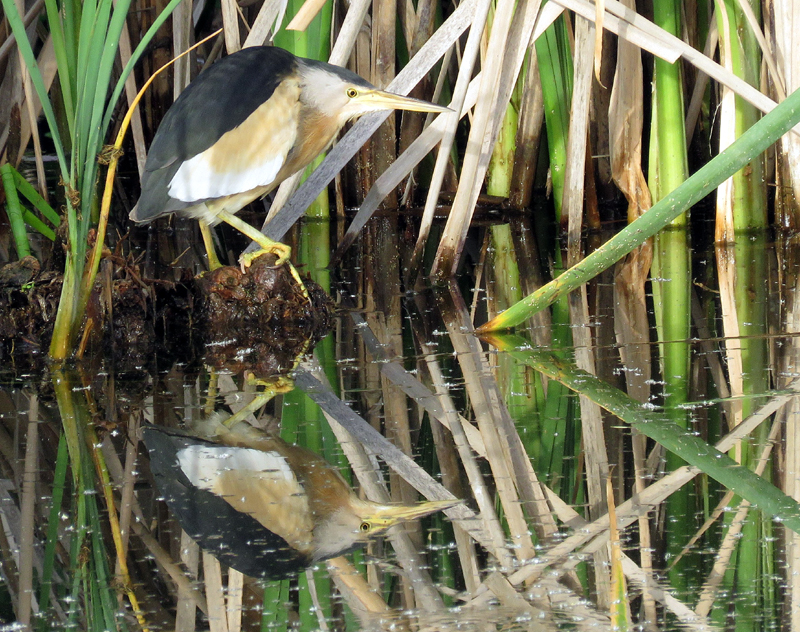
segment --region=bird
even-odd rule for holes
[[[141,183],[141,195],[129,218],[143,224],[167,214],[178,213],[199,219],[211,269],[219,267],[208,227],[224,221],[254,240],[262,249],[239,258],[243,269],[256,257],[268,251],[277,255],[276,268],[290,259],[290,247],[265,237],[259,230],[234,216],[247,204],[268,194],[286,179],[307,166],[330,145],[345,123],[371,111],[402,109],[423,112],[448,112],[446,107],[380,90],[346,68],[296,56],[276,46],[257,46],[243,49],[221,59],[204,71],[179,95],[159,126],[149,150]]]
[[[216,413],[205,420],[199,429],[200,436],[192,436],[175,429],[152,425],[143,427],[142,437],[150,457],[150,467],[160,493],[184,530],[203,549],[213,554],[223,563],[251,577],[268,580],[286,579],[316,563],[354,551],[400,522],[411,520],[457,505],[461,500],[430,501],[414,505],[380,504],[359,498],[337,470],[312,451],[286,442],[239,420],[229,428],[219,421]]]

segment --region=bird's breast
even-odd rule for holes
[[[325,116],[316,112],[301,111],[296,142],[289,154],[285,164],[279,175],[281,181],[306,167],[322,152],[330,145],[341,127],[336,118]]]

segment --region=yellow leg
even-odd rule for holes
[[[209,269],[211,272],[223,266],[222,265],[217,256],[210,227],[202,218],[199,222],[201,233],[207,253]]]
[[[271,239],[252,226],[225,210],[217,211],[217,217],[241,232],[261,246],[261,250],[256,252],[243,254],[240,258],[240,264],[243,270],[249,266],[255,258],[265,253],[273,253],[279,257],[274,266],[279,267],[285,263],[306,298],[310,300],[305,285],[294,267],[289,260],[291,253],[291,247]]]
[[[239,422],[244,420],[250,413],[253,413],[273,398],[278,394],[290,392],[294,387],[294,383],[290,378],[284,377],[280,377],[269,380],[260,380],[255,378],[252,373],[248,373],[246,377],[248,381],[260,386],[264,386],[265,390],[257,393],[252,401],[235,414],[222,421],[222,424],[229,428]]]
[[[268,252],[276,254],[279,257],[275,264],[278,267],[288,262],[291,254],[291,248],[284,244],[275,241],[266,236],[254,227],[228,212],[223,210],[217,213],[217,217],[221,220],[227,223],[241,232],[261,246],[262,250]],[[257,255],[254,253],[243,255],[241,259],[247,258],[247,266]]]

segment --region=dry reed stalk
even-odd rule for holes
[[[196,605],[204,614],[208,615],[208,605],[204,596],[194,584],[195,578],[187,577],[183,570],[178,566],[143,524],[144,519],[137,500],[133,502],[133,510],[138,519],[132,522],[132,529],[145,547],[153,557],[156,562],[174,582],[179,592],[192,599]]]
[[[46,89],[50,89],[57,73],[57,66],[52,38],[48,37],[45,41],[37,59],[37,63]],[[21,117],[20,124],[20,142],[14,164],[18,165],[21,161],[25,151],[27,151],[28,144],[32,136],[32,129],[29,117]],[[41,113],[42,109],[38,96],[35,91],[31,91],[31,97],[33,105],[34,117],[36,120]],[[20,102],[20,111],[28,108],[27,99]]]
[[[17,55],[20,66],[20,72],[22,77],[23,91],[25,98],[25,109],[34,147],[34,155],[36,168],[38,191],[45,201],[49,201],[49,196],[44,169],[42,150],[37,122],[37,114],[35,105],[34,92],[31,80],[30,74],[21,55]],[[17,9],[20,15],[24,14],[23,0],[17,0]]]
[[[229,632],[228,623],[226,612],[222,579],[221,565],[217,559],[211,554],[204,552],[202,554],[205,593],[208,606],[208,620],[210,632]]]
[[[797,25],[800,20],[800,8],[792,1],[770,0],[764,3],[764,20],[769,40],[769,48],[772,54],[779,59],[779,72],[784,78],[783,90],[789,95],[800,86],[800,76],[796,71],[800,63],[800,41],[797,36]],[[780,141],[781,173],[793,195],[789,197],[781,224],[792,229],[800,224],[800,213],[797,208],[797,200],[800,200],[800,134],[786,134]],[[780,95],[776,88],[775,93]]]
[[[496,381],[490,376],[488,365],[476,337],[471,332],[471,323],[467,320],[466,309],[460,296],[440,296],[440,307],[453,347],[458,359],[467,392],[487,450],[487,456],[514,545],[515,556],[520,560],[530,560],[536,555],[522,508],[522,502],[535,500],[526,496],[526,482],[516,469],[512,452],[518,452],[518,446],[512,445],[510,435],[517,433],[510,420]],[[527,462],[527,455],[522,454]]]
[[[741,398],[744,392],[744,372],[741,337],[737,315],[736,294],[737,278],[735,252],[732,244],[716,244],[716,259],[723,328],[725,339],[725,353],[728,370],[729,387],[733,400],[730,405],[730,415],[726,420],[730,430],[741,422],[743,414],[743,403]],[[735,459],[741,463],[741,453],[737,450]]]
[[[642,63],[639,49],[620,37],[618,43],[616,69],[609,107],[609,137],[612,177],[628,201],[628,223],[632,222],[651,206],[651,197],[641,166],[641,153],[643,122]],[[646,298],[646,283],[652,260],[652,242],[648,241],[617,264],[614,276],[614,321],[621,362],[625,368],[626,390],[629,396],[643,403],[650,400],[651,357],[649,326]],[[649,587],[653,582],[652,546],[649,519],[645,514],[639,520],[639,537],[641,556],[641,569],[647,580],[642,583],[643,603],[647,627],[653,626],[656,619],[655,601]],[[646,486],[646,437],[635,430],[632,439],[635,491],[640,494]],[[632,0],[627,0],[626,5],[633,9]]]
[[[685,126],[686,132],[686,143],[688,147],[692,140],[700,114],[709,80],[709,76],[705,73],[698,70],[695,74],[695,80],[689,105],[687,109]],[[708,32],[703,51],[703,54],[708,57],[713,57],[714,53],[718,44],[719,35],[715,12],[710,19]]]
[[[747,0],[737,0],[737,4],[745,18],[751,31],[757,42],[767,68],[768,74],[779,103],[787,97],[785,78],[782,68],[778,67],[772,49],[769,45],[762,31],[759,19],[756,16],[751,6]]]
[[[444,231],[441,238],[431,273],[434,278],[444,279],[453,276],[458,264],[466,236],[491,153],[484,151],[487,140],[493,145],[492,129],[498,124],[490,120],[498,103],[501,74],[508,35],[515,10],[515,3],[511,0],[497,0],[489,43],[489,53],[483,64],[482,80],[459,180],[459,184]],[[502,102],[503,109],[507,103]]]
[[[511,192],[509,200],[515,208],[524,209],[530,206],[540,142],[544,119],[543,99],[539,69],[534,46],[529,46],[529,62],[523,88],[518,123]],[[524,294],[530,294],[533,290],[526,290]]]
[[[449,115],[445,114],[436,117],[386,171],[379,176],[362,202],[356,215],[351,222],[332,257],[332,263],[338,262],[346,249],[350,247],[362,229],[380,204],[386,194],[400,184],[415,169],[419,162],[433,150],[446,133]],[[463,103],[462,116],[473,106],[477,98],[479,86],[479,78],[475,78],[469,85],[468,91]],[[421,224],[420,233],[429,231],[436,205],[435,203],[427,221],[424,215]],[[414,254],[409,269],[409,278],[413,278],[412,273],[418,255]],[[449,107],[454,107],[452,101]]]
[[[23,23],[27,29],[34,20],[38,19],[40,13],[45,6],[44,0],[36,0],[28,9],[23,18]],[[14,34],[9,29],[7,35],[0,46],[0,65],[6,58],[15,47],[16,41]]]
[[[134,113],[131,120],[131,128],[132,136],[136,158],[137,169],[140,177],[143,175],[146,161],[147,152],[145,144],[141,115],[138,109]],[[122,29],[119,46],[119,53],[121,65],[125,67],[129,61],[132,53],[129,29],[126,22]],[[125,94],[129,108],[134,101],[138,92],[136,84],[136,73],[132,72],[125,81]],[[186,69],[187,76],[186,85],[188,85],[188,61]]]
[[[661,604],[681,622],[681,629],[702,632],[712,632],[716,629],[710,625],[688,606],[673,596],[669,590],[662,587],[656,583],[651,574],[647,574],[632,561],[627,555],[623,554],[622,564],[626,577],[632,580]]]
[[[226,592],[226,600],[227,620],[229,632],[240,632],[242,627],[242,612],[244,589],[244,575],[240,572],[234,569],[228,569],[228,582]]]
[[[173,65],[173,98],[176,99],[189,84],[192,79],[192,69],[194,58],[191,54],[180,57],[181,54],[188,50],[192,43],[193,21],[191,0],[183,0],[174,10],[172,16],[173,35],[172,39],[173,47],[173,55],[176,59]],[[130,81],[133,74],[132,72],[126,85],[126,93],[131,94],[135,97],[136,93],[135,83]],[[135,130],[135,117],[132,126]],[[128,83],[132,86],[129,92]],[[132,100],[129,95],[129,105]]]
[[[513,559],[505,540],[505,534],[495,511],[494,500],[486,485],[478,464],[471,450],[466,436],[450,394],[439,364],[427,343],[422,341],[430,338],[419,338],[427,368],[433,382],[436,393],[440,399],[444,417],[448,419],[448,426],[471,487],[472,493],[479,510],[484,529],[491,539],[492,547],[488,550],[495,556],[502,568],[513,568]],[[462,563],[468,592],[473,593],[481,581],[475,573],[468,580],[466,571],[473,569],[471,564],[466,566]]]
[[[447,500],[456,498],[409,457],[403,453],[337,398],[323,382],[315,376],[320,374],[321,368],[303,361],[295,375],[295,383],[321,407],[329,420],[333,419],[349,433],[357,446],[366,448],[371,453],[380,458],[391,468],[398,472],[424,496],[430,500]],[[476,516],[471,510],[462,504],[454,506],[444,512],[451,520],[458,521],[470,533],[473,538],[485,548],[489,548],[487,536],[474,523]]]
[[[18,603],[16,612],[19,623],[26,627],[30,625],[34,600],[33,587],[34,541],[36,493],[39,466],[38,459],[39,437],[38,428],[39,418],[37,394],[32,394],[29,402],[26,446],[20,505],[20,516],[19,555]]]
[[[505,576],[498,572],[492,572],[486,578],[484,584],[498,599],[503,607],[508,608],[523,613],[525,613],[533,619],[540,619],[542,612],[535,608],[519,594],[515,588],[509,583]]]
[[[607,514],[580,528],[580,531],[568,537],[537,558],[534,562],[519,569],[508,579],[516,586],[525,581],[539,578],[549,566],[560,563],[563,559],[585,545],[584,553],[591,553],[599,547],[605,546],[609,521]],[[698,475],[701,471],[691,466],[682,466],[650,485],[642,492],[621,504],[617,508],[618,528],[624,528],[663,502],[668,496]],[[796,393],[800,392],[800,377],[786,386],[788,393],[775,396],[720,440],[714,447],[721,452],[727,452],[745,438],[756,428],[773,414],[796,399]],[[551,494],[550,499],[557,511],[559,501],[564,511],[568,506]],[[485,593],[481,592],[471,603],[485,603],[486,599]]]
[[[592,76],[592,62],[595,52],[594,25],[578,17],[575,30],[574,83],[570,116],[562,212],[562,217],[568,217],[567,240],[567,266],[571,267],[581,261],[585,167],[587,148],[589,112]],[[583,450],[589,506],[589,515],[593,520],[607,511],[603,482],[609,477],[608,459],[600,407],[584,396],[580,394],[580,408]],[[568,300],[576,366],[594,375],[596,372],[586,286],[582,285],[579,291],[570,293]],[[601,548],[595,557],[594,568],[598,605],[603,610],[607,610],[611,602],[607,551]]]
[[[136,463],[138,447],[138,416],[131,413],[126,434],[129,439],[126,443],[125,462],[124,471],[121,476],[122,483],[120,494],[119,526],[122,546],[122,557],[127,558],[132,515],[132,505],[134,498],[134,488],[136,481]],[[119,560],[115,561],[115,574],[118,582],[124,581],[124,577]],[[112,469],[109,463],[109,472]]]
[[[399,248],[398,219],[395,213],[373,225],[374,255],[366,260],[367,267],[374,266],[373,274],[368,273],[365,300],[368,318],[373,330],[392,356],[402,357],[403,353]],[[371,67],[370,74],[373,84],[382,89],[390,84],[395,76],[396,32],[397,0],[383,0],[373,4]],[[385,378],[380,377],[382,395],[384,432],[386,436],[406,454],[411,454],[411,432],[405,395]],[[369,145],[371,159],[364,171],[368,184],[364,191],[371,189],[375,173],[383,173],[396,158],[396,140],[395,117],[390,116],[377,131]],[[413,489],[394,473],[390,473],[392,500],[406,504],[414,502],[416,495]],[[384,208],[397,209],[397,199],[393,189],[384,200]],[[418,545],[423,542],[420,528],[417,522],[410,531]]]
[[[193,632],[196,627],[196,602],[191,593],[186,590],[184,586],[178,585],[177,596],[175,623],[175,632]],[[198,545],[181,529],[180,542],[180,559],[187,571],[192,581],[197,581],[200,561],[200,550]]]
[[[611,611],[612,625],[621,627],[631,621],[630,601],[623,568],[623,555],[619,531],[616,520],[613,482],[610,476],[606,481],[606,496],[609,519],[609,539],[608,548],[610,564],[610,573],[611,577],[609,593],[609,607]]]
[[[460,525],[453,523],[452,527],[459,561],[459,566],[464,582],[466,591],[470,593],[476,589],[480,583],[480,565],[474,544],[468,533]],[[452,447],[452,438],[447,436],[442,430],[443,426],[434,423],[434,440],[437,445],[437,457],[440,463],[448,461],[439,455],[440,451],[445,452],[439,446]],[[453,477],[461,473],[457,470],[453,472],[449,464],[442,471],[443,479],[446,483],[450,483]],[[457,468],[457,460],[453,451],[451,452],[452,460]]]
[[[327,0],[306,0],[286,27],[286,30],[304,31],[322,8]]]
[[[755,88],[718,64],[701,52],[661,29],[645,18],[628,9],[619,0],[605,0],[607,13],[603,24],[607,29],[639,47],[671,63],[680,57],[731,90],[737,95],[764,113],[771,111],[778,104]],[[594,5],[586,0],[556,0],[558,5],[571,10],[587,19],[594,20]],[[800,136],[800,132],[789,136]]]
[[[20,601],[19,570],[18,558],[15,557],[18,549],[16,540],[9,541],[9,537],[14,535],[12,512],[18,513],[15,501],[11,497],[10,492],[19,489],[8,479],[0,481],[0,575],[7,590],[13,606],[19,607]]]
[[[221,0],[222,13],[226,50],[229,55],[241,49],[238,6],[235,0]]]
[[[781,390],[794,371],[800,349],[800,339],[796,334],[800,333],[800,263],[799,237],[792,236],[780,241],[778,261],[781,278],[779,300],[781,307],[779,329],[789,337],[784,341],[778,357],[775,386]],[[792,498],[800,500],[800,399],[794,398],[776,418],[782,421],[785,428],[782,440],[783,470],[781,489]],[[800,629],[800,609],[794,608],[793,604],[797,603],[800,595],[800,536],[785,528],[779,531],[784,541],[785,568],[781,574],[785,591],[784,604],[786,624],[793,629]]]
[[[651,574],[645,574],[642,569],[631,560],[623,555],[622,565],[625,576],[638,584],[643,590],[646,585],[650,594],[654,598],[684,623],[689,624],[696,624],[698,615],[687,606],[674,597],[666,590],[659,587]],[[557,514],[562,521],[573,529],[585,529],[589,524],[570,506],[550,491],[549,496]],[[575,591],[580,591],[580,583],[574,578],[573,569],[580,560],[580,558],[573,559],[563,558],[565,563],[558,569],[562,573],[568,573],[568,578]],[[483,586],[480,597],[472,605],[478,606],[485,603],[488,593],[484,591],[490,586]],[[555,576],[551,571],[548,575],[551,579]],[[617,520],[620,527],[626,526]],[[602,547],[608,543],[604,541]],[[705,629],[701,626],[697,629]]]
[[[587,632],[598,630],[613,630],[610,624],[610,620],[607,614],[599,612],[580,594],[564,588],[555,577],[545,577],[528,591],[528,597],[531,602],[545,612],[552,612],[556,611],[569,612],[576,627],[575,629]]]
[[[700,354],[704,356],[709,367],[718,397],[723,400],[722,405],[723,411],[729,411],[729,404],[726,400],[731,397],[724,368],[719,356],[719,347],[711,342],[714,337],[708,327],[705,314],[696,292],[692,295],[692,315],[693,325],[697,331],[699,342],[698,342]]]
[[[418,273],[433,220],[446,170],[450,157],[450,153],[459,121],[471,107],[466,105],[465,101],[480,47],[481,39],[492,2],[488,0],[480,0],[476,6],[466,44],[459,63],[459,70],[449,107],[453,110],[453,114],[447,114],[438,118],[444,124],[441,140],[421,222],[417,241],[409,268],[409,278],[415,278]]]
[[[326,418],[353,470],[368,498],[374,502],[389,503],[390,499],[376,460],[370,458],[363,445],[336,418],[323,409]],[[444,605],[418,552],[418,547],[412,543],[407,533],[399,526],[390,530],[388,535],[396,552],[399,563],[411,581],[415,596],[418,601],[418,606],[427,611],[437,611],[443,609]],[[394,460],[385,454],[381,457],[396,471]],[[324,372],[316,368],[313,373],[324,380]],[[390,443],[395,454],[401,454],[410,461],[409,457],[398,451],[394,445]]]
[[[444,412],[448,410],[443,404],[439,397],[430,391],[418,378],[407,371],[398,360],[388,357],[377,338],[372,332],[359,314],[352,312],[351,317],[359,332],[370,355],[375,363],[379,363],[381,367],[381,373],[401,389],[433,418],[449,429],[451,424],[450,417]],[[462,430],[465,434],[469,445],[475,453],[485,459],[486,449],[479,431],[461,415],[457,414],[457,418],[460,422]],[[418,338],[424,349],[427,345],[423,341],[431,338]]]
[[[415,9],[413,0],[401,0],[403,8],[400,12],[401,24],[405,37],[406,47],[409,58],[413,57],[433,33],[437,4],[434,0],[419,0]],[[401,153],[418,137],[424,127],[428,125],[436,116],[432,113],[427,114],[416,112],[402,111],[398,145]],[[430,77],[422,82],[411,91],[410,96],[438,102],[443,84],[449,69],[452,52],[452,47],[443,57],[433,96],[429,97],[427,88],[432,82]],[[402,195],[401,204],[406,204],[413,194],[415,182],[413,174],[410,174]]]
[[[382,89],[389,85],[396,75],[395,65],[397,0],[383,0],[373,4],[371,50],[371,71],[369,75],[373,84]],[[395,155],[396,132],[394,116],[389,116],[373,136],[371,141],[372,161],[370,172],[381,173],[393,162]],[[390,192],[385,201],[385,206],[390,209],[396,208],[397,202],[394,192]],[[392,230],[393,235],[397,230]]]
[[[377,592],[372,590],[352,564],[344,556],[326,560],[327,567],[338,589],[353,612],[361,618],[369,614],[380,614],[389,612],[389,607]]]
[[[244,48],[263,45],[268,42],[272,38],[282,22],[285,14],[287,4],[285,0],[267,0],[262,5],[253,23],[242,47]]]
[[[743,500],[729,525],[724,538],[717,552],[714,565],[705,582],[697,603],[696,610],[697,614],[704,617],[708,616],[713,606],[726,572],[730,565],[732,557],[737,548],[738,543],[751,506],[749,501]]]
[[[472,123],[467,152],[460,177],[460,182],[431,273],[434,278],[447,276],[454,272],[463,246],[463,242],[491,156],[491,150],[501,128],[505,113],[530,43],[540,5],[539,0],[527,0],[513,7],[505,4],[503,13],[498,10],[495,16],[488,48],[493,51],[484,69],[487,73],[498,72],[495,82],[491,81],[482,73],[481,90]],[[497,91],[491,98],[485,98],[481,106],[482,90],[491,88]],[[501,53],[491,47],[502,42],[504,49]],[[480,140],[480,145],[474,146],[470,155],[469,143]],[[448,263],[444,264],[441,255],[446,252]],[[512,25],[504,24],[504,20],[514,18]],[[483,134],[476,132],[481,126],[484,130]],[[459,206],[459,191],[463,192]],[[482,108],[486,108],[484,113],[479,116]],[[509,15],[504,12],[509,10],[514,16]],[[453,209],[462,209],[454,214]]]

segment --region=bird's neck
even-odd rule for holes
[[[306,135],[303,139],[299,138],[289,153],[287,159],[278,176],[277,181],[281,181],[306,167],[323,151],[330,145],[343,124],[335,118],[317,113],[305,116],[298,126]]]

